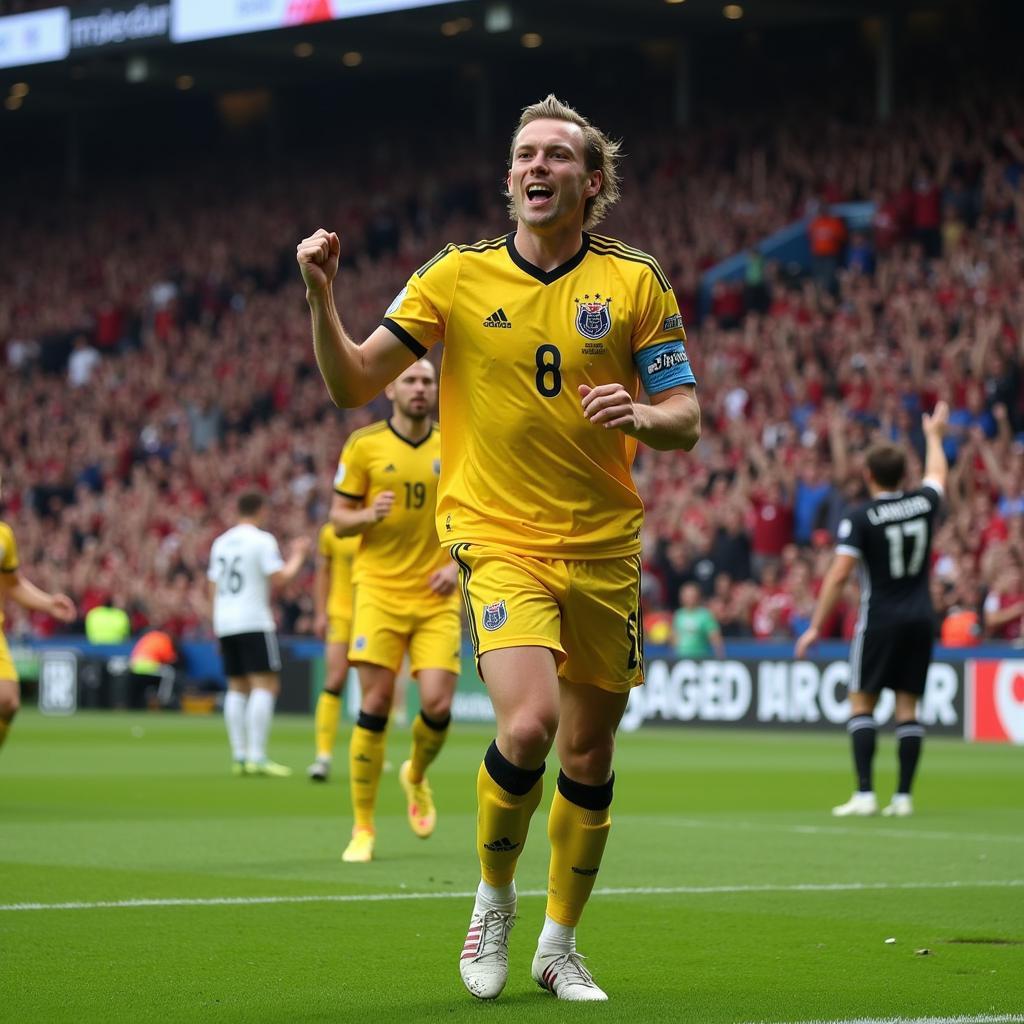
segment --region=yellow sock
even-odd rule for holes
[[[436,757],[444,745],[448,731],[450,716],[445,719],[443,723],[428,719],[421,711],[412,722],[412,740],[409,777],[413,783],[421,782],[426,770]]]
[[[324,690],[320,693],[317,703],[315,713],[315,727],[316,757],[321,758],[328,758],[332,756],[337,734],[341,709],[340,695]]]
[[[513,881],[517,862],[525,844],[531,818],[541,799],[543,767],[534,771],[519,768],[506,760],[493,742],[478,772],[477,787],[478,805],[477,840],[482,879],[490,885],[497,887],[508,885]]]
[[[350,788],[356,828],[373,829],[376,799],[385,756],[387,718],[360,713],[359,721],[354,728],[350,743]]]
[[[10,726],[10,722],[0,718],[0,747],[2,747],[7,737]]]
[[[603,787],[587,786],[574,782],[561,772],[548,819],[548,832],[551,848],[546,915],[556,922],[572,928],[577,925],[595,882],[611,825],[610,806],[612,782]],[[592,804],[606,803],[604,807],[589,808],[577,803],[573,799],[581,799]]]

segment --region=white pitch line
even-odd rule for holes
[[[790,1024],[1024,1024],[1024,1016],[1016,1015],[964,1015],[912,1018],[898,1017],[876,1018],[863,1018],[793,1022]],[[762,1021],[755,1024],[769,1024],[769,1022]]]
[[[406,892],[245,897],[178,898],[147,898],[112,901],[89,901],[54,903],[26,903],[0,904],[0,912],[219,906],[249,906],[316,903],[356,903],[473,898],[476,894],[474,890],[462,892]],[[886,883],[811,883],[784,885],[759,885],[604,888],[594,892],[598,896],[711,895],[769,893],[817,893],[911,890],[937,890],[987,888],[1024,888],[1024,879],[1007,880]],[[523,890],[518,894],[522,897],[546,897],[546,890]]]

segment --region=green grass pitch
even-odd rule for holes
[[[654,729],[620,737],[612,834],[594,896],[578,932],[580,948],[611,1000],[606,1005],[561,1005],[530,981],[529,965],[543,913],[547,849],[541,812],[519,865],[520,917],[512,936],[512,971],[504,995],[496,1003],[477,1003],[461,988],[457,967],[477,876],[473,844],[476,767],[492,733],[483,727],[457,727],[431,774],[440,812],[438,832],[426,843],[409,832],[394,769],[382,779],[377,862],[347,866],[339,859],[349,828],[344,771],[325,786],[312,785],[302,773],[312,751],[311,719],[278,717],[271,753],[297,770],[293,779],[232,778],[221,720],[160,714],[84,713],[60,720],[25,711],[0,757],[0,1020],[14,1022],[382,1022],[685,1021],[692,1022],[805,1021],[1024,1014],[1024,749],[927,741],[912,819],[836,820],[827,811],[852,788],[846,735]],[[877,764],[879,797],[888,798],[895,768],[894,740],[884,732]],[[388,744],[392,766],[404,759],[409,733],[394,729]],[[14,909],[25,904],[87,904],[81,907]],[[102,907],[131,900],[169,903]],[[345,762],[343,728],[335,763]]]

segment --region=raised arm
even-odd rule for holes
[[[922,419],[922,428],[926,443],[924,477],[935,482],[945,490],[948,471],[948,464],[942,443],[948,419],[949,411],[948,404],[940,400],[931,414],[923,414]]]
[[[340,243],[337,234],[321,228],[298,244],[296,258],[307,289],[306,296],[311,313],[314,348],[318,366],[332,400],[338,407],[351,408],[366,404],[419,357],[387,327],[379,326],[362,345],[357,345],[344,329],[335,304],[333,286],[339,265]]]

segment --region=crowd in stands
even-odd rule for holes
[[[920,413],[943,397],[953,408],[947,512],[935,540],[934,597],[946,641],[1019,640],[1024,632],[1024,243],[1024,104],[994,98],[941,110],[914,110],[882,126],[809,118],[771,130],[753,122],[692,132],[678,142],[658,136],[628,138],[624,199],[602,230],[658,256],[681,301],[704,415],[704,438],[691,455],[640,450],[635,473],[649,512],[643,537],[649,625],[678,608],[682,585],[696,582],[724,637],[792,638],[808,621],[844,506],[863,494],[862,455],[878,438],[906,443],[912,451],[910,479],[920,479]],[[4,518],[14,524],[26,572],[42,586],[71,593],[82,612],[107,601],[128,609],[135,629],[158,624],[179,638],[209,634],[206,561],[211,539],[230,522],[237,493],[255,485],[271,495],[270,527],[280,539],[313,534],[326,514],[335,462],[347,432],[384,414],[386,404],[344,413],[332,407],[315,366],[293,245],[317,225],[337,229],[344,249],[338,306],[353,337],[366,337],[406,278],[446,242],[492,237],[509,230],[497,169],[476,150],[425,175],[422,151],[383,142],[360,154],[360,169],[311,179],[301,161],[260,170],[221,161],[53,202],[45,212],[7,203],[0,214],[0,355],[5,363],[1,425]],[[705,316],[699,308],[700,274],[795,218],[824,216],[830,203],[857,199],[875,202],[872,229],[845,236],[841,225],[817,233],[825,242],[808,277],[752,259],[746,282],[719,287]],[[301,633],[313,628],[309,572],[281,595],[281,629]],[[852,586],[825,632],[836,638],[851,635],[858,605]],[[56,623],[11,608],[10,631],[47,634]],[[53,260],[23,260],[57,225],[67,225]]]

